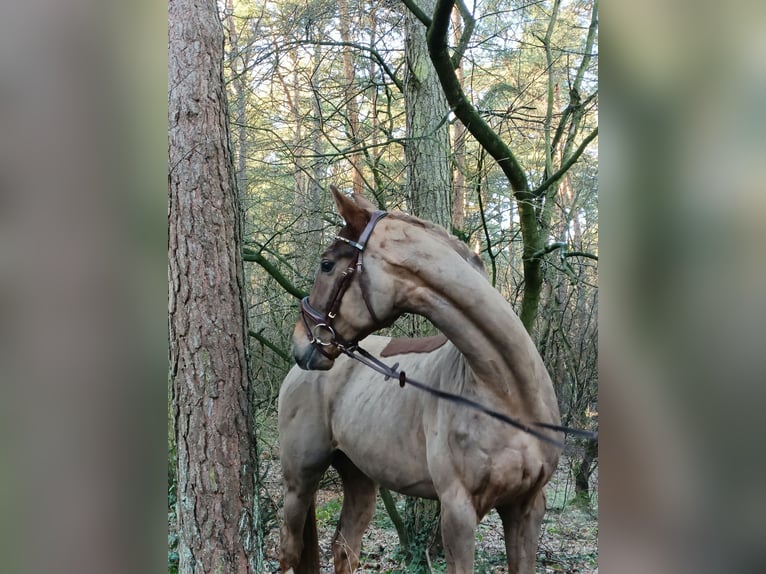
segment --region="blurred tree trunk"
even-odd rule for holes
[[[170,0],[168,7],[169,25],[169,182],[169,298],[170,366],[173,389],[173,413],[177,448],[179,568],[180,572],[219,572],[246,573],[260,571],[260,541],[257,494],[255,484],[257,457],[254,430],[252,390],[248,371],[243,272],[241,254],[241,227],[233,163],[229,143],[227,105],[223,77],[223,29],[215,0]]]

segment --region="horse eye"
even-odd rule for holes
[[[335,262],[328,260],[323,260],[321,263],[320,267],[322,272],[328,273],[332,271],[335,265]]]

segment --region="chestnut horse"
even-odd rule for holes
[[[344,493],[341,516],[333,541],[335,573],[352,573],[358,568],[362,535],[374,513],[377,484],[410,495],[440,500],[443,544],[449,574],[472,574],[477,523],[494,507],[502,519],[509,572],[531,574],[535,569],[536,550],[545,504],[542,490],[557,465],[561,448],[471,409],[393,382],[340,354],[344,347],[352,347],[362,339],[366,350],[379,357],[391,340],[375,336],[365,337],[409,311],[428,317],[450,341],[427,353],[413,353],[401,348],[388,362],[398,362],[400,370],[436,388],[461,395],[521,421],[560,424],[559,410],[551,380],[529,335],[508,302],[489,284],[478,257],[465,245],[439,227],[406,214],[377,212],[371,203],[358,194],[349,199],[333,188],[334,199],[346,225],[324,254],[310,297],[303,302],[293,336],[293,354],[297,364],[283,381],[279,399],[280,456],[285,487],[284,518],[280,536],[280,564],[284,574],[319,573],[314,497],[320,478],[331,463],[340,472]]]

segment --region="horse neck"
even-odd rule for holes
[[[416,241],[402,242],[402,248],[411,250],[396,264],[401,270],[409,262],[416,262],[414,269],[412,263],[400,289],[405,299],[400,303],[409,310],[426,316],[446,335],[463,355],[478,383],[487,386],[499,396],[509,397],[511,401],[521,401],[529,414],[539,416],[539,420],[547,420],[551,412],[557,412],[556,400],[551,381],[533,342],[510,305],[489,283],[484,275],[466,261],[447,240],[423,231],[425,237]]]

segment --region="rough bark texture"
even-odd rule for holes
[[[177,448],[179,572],[218,572],[245,573],[258,571],[257,519],[255,487],[256,455],[251,388],[248,375],[239,213],[228,131],[223,76],[223,29],[214,0],[169,0],[169,13],[169,303],[170,363]]]
[[[450,231],[452,223],[450,145],[449,123],[445,120],[450,109],[429,55],[426,39],[426,30],[421,21],[408,11],[406,17],[405,57],[407,62],[404,80],[407,143],[405,149],[407,176],[407,192],[411,212],[415,215],[438,224]],[[409,548],[410,560],[416,562],[422,558],[435,541],[436,551],[440,548],[442,538],[438,535],[439,503],[432,501],[408,497],[405,506],[404,520],[408,538],[413,546]],[[430,335],[435,332],[433,326],[423,317],[411,315],[412,336]],[[432,13],[435,0],[421,0],[417,3],[427,13]]]
[[[405,55],[407,63],[404,81],[407,143],[405,150],[406,155],[408,195],[411,212],[415,215],[443,226],[449,230],[451,222],[451,178],[449,158],[449,127],[446,119],[449,109],[447,100],[429,56],[426,40],[426,28],[409,10],[406,15],[406,42]],[[421,0],[418,5],[427,13],[433,12],[434,0]]]

